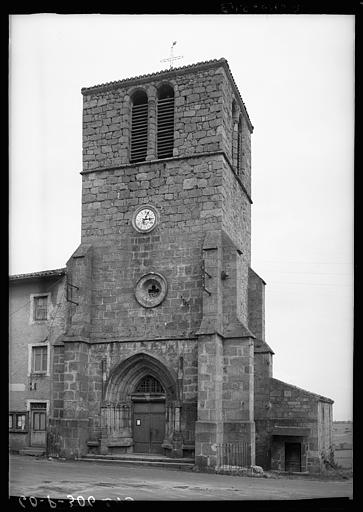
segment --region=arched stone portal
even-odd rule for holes
[[[145,353],[138,353],[117,364],[111,371],[105,387],[105,398],[101,408],[102,426],[101,453],[163,453],[172,456],[180,456],[180,408],[178,383],[177,376],[173,369],[168,368],[165,362],[155,357]],[[147,386],[146,382],[153,382],[153,386]]]

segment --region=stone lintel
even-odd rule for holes
[[[292,436],[307,437],[310,435],[311,429],[307,427],[285,426],[274,426],[272,431],[272,435],[275,436]]]

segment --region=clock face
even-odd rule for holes
[[[151,207],[146,206],[141,208],[136,211],[134,217],[133,222],[135,229],[141,232],[147,232],[152,230],[156,226],[157,220],[157,215],[155,210]]]

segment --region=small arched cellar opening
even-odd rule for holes
[[[173,455],[173,440],[179,414],[177,378],[174,371],[167,367],[165,363],[145,353],[139,353],[123,361],[112,370],[106,384],[105,399],[101,409],[102,425],[101,453],[140,453]]]

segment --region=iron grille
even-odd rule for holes
[[[137,384],[136,392],[141,393],[164,393],[164,390],[162,386],[158,380],[151,376],[146,376],[140,381],[138,385]]]
[[[46,410],[47,406],[47,403],[42,402],[38,403],[32,402],[31,405],[32,410],[36,409],[39,410]]]
[[[170,98],[158,99],[157,120],[157,148],[158,158],[165,158],[173,156],[174,130],[174,97]]]
[[[240,442],[236,443],[223,443],[217,444],[217,468],[227,470],[232,470],[238,468],[247,467],[248,463],[248,446],[247,442]]]

